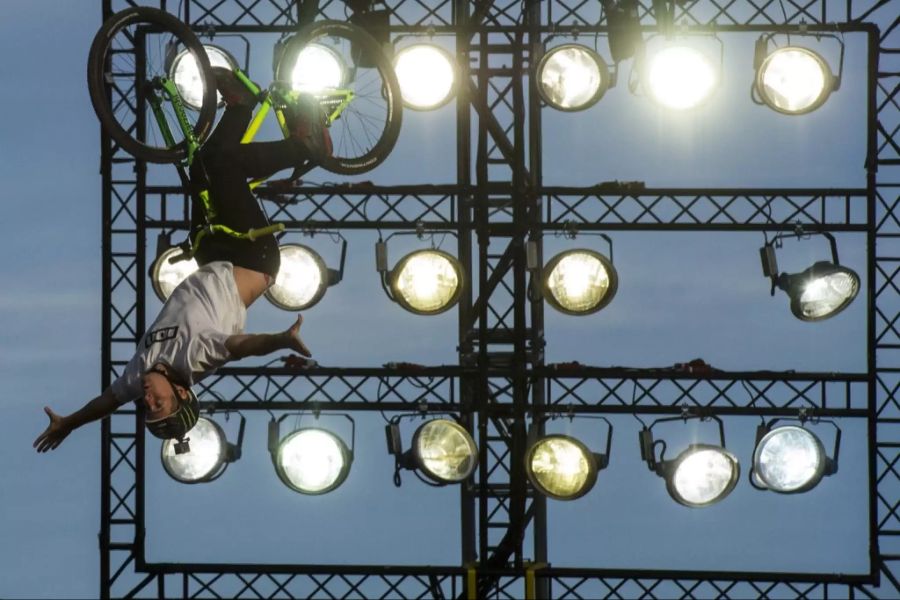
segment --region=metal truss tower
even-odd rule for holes
[[[541,57],[548,33],[607,31],[596,0],[387,0],[394,31],[434,30],[455,36],[457,60],[464,70],[457,111],[457,182],[442,186],[299,187],[292,191],[305,202],[280,206],[271,218],[293,228],[309,225],[331,229],[413,229],[416,224],[458,231],[459,256],[478,291],[465,293],[459,307],[459,366],[428,369],[428,377],[388,368],[319,368],[302,374],[282,368],[227,368],[207,384],[224,406],[243,410],[292,409],[316,399],[323,410],[367,411],[412,409],[420,398],[458,413],[476,435],[481,461],[473,482],[461,491],[461,559],[459,567],[344,565],[149,563],[144,551],[144,436],[133,408],[125,407],[102,423],[101,584],[102,597],[409,597],[458,598],[743,597],[900,597],[900,493],[898,463],[900,312],[900,87],[900,17],[892,0],[783,0],[689,0],[677,8],[676,21],[719,32],[863,31],[868,37],[867,184],[860,189],[626,189],[615,184],[589,187],[546,187],[542,181],[540,104],[528,73]],[[675,415],[683,402],[717,415],[793,415],[800,401],[813,403],[822,416],[864,418],[868,426],[871,573],[855,576],[790,573],[635,570],[555,567],[547,551],[545,503],[526,480],[521,458],[526,441],[526,418],[566,407],[578,413]],[[699,376],[655,370],[578,367],[561,372],[544,365],[543,304],[529,299],[525,243],[533,240],[541,253],[543,233],[564,230],[570,221],[586,231],[776,231],[799,219],[816,231],[863,233],[867,237],[868,365],[867,374],[726,372]],[[103,188],[103,383],[107,386],[125,365],[145,328],[146,244],[159,229],[187,228],[187,198],[182,188],[153,181],[146,168],[104,138],[101,145]],[[286,31],[296,27],[300,14],[312,7],[323,18],[344,19],[344,3],[338,0],[157,0],[198,30],[229,32]],[[103,0],[103,18],[133,3],[126,0]],[[649,1],[642,1],[642,20],[648,31],[654,24]],[[359,208],[364,201],[381,219],[369,222]],[[749,403],[739,390],[746,386],[763,402]],[[134,88],[113,90],[123,99],[135,99]],[[385,382],[391,394],[380,397],[374,389]],[[265,397],[265,386],[274,386],[276,400]]]

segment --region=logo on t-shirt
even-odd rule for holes
[[[164,342],[175,338],[178,330],[178,326],[162,328],[148,332],[145,341],[145,346],[148,348],[154,344]]]

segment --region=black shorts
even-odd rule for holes
[[[292,166],[296,163],[299,150],[296,142],[289,139],[273,142],[239,143],[252,116],[249,106],[234,106],[226,109],[213,134],[199,152],[190,170],[193,200],[191,237],[193,241],[204,223],[198,194],[200,190],[208,189],[210,201],[216,213],[212,223],[225,225],[239,232],[268,226],[269,222],[256,197],[249,188],[248,180],[269,176],[278,171]],[[215,261],[228,261],[235,265],[276,277],[280,266],[280,253],[274,235],[268,235],[251,242],[220,233],[204,236],[195,256],[199,265]]]

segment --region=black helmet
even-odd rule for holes
[[[193,391],[187,388],[189,398],[185,401],[181,401],[178,410],[163,419],[145,422],[148,430],[156,437],[163,439],[173,439],[183,440],[184,436],[191,430],[198,420],[200,410],[199,401]]]

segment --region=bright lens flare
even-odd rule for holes
[[[530,461],[527,466],[529,474],[536,485],[550,495],[562,499],[571,499],[584,494],[590,489],[589,480],[594,473],[594,467],[585,449],[570,439],[557,436],[551,436],[538,441],[530,454]]]
[[[204,87],[200,77],[199,69],[195,58],[189,51],[185,50],[180,53],[173,62],[170,75],[177,89],[178,93],[187,106],[198,111],[202,106]],[[222,67],[233,71],[233,60],[222,50],[214,46],[203,45],[212,67]],[[217,91],[217,103],[220,107],[224,103],[221,95]]]
[[[168,249],[158,258],[154,266],[152,281],[154,290],[161,301],[165,302],[178,285],[199,268],[195,259],[170,263],[169,258],[181,254],[182,250],[177,246]]]
[[[192,429],[188,432],[190,451],[183,454],[176,454],[174,446],[177,440],[168,439],[163,442],[162,449],[162,458],[165,469],[174,479],[186,483],[200,482],[216,474],[219,467],[223,464],[226,444],[219,427],[215,423],[201,416]]]
[[[668,108],[679,110],[684,110],[697,106],[711,94],[716,84],[716,72],[710,61],[701,51],[685,46],[669,46],[658,51],[651,57],[647,77],[650,94],[655,101]]]
[[[309,307],[316,303],[320,298],[327,286],[327,275],[322,259],[313,251],[305,246],[294,244],[285,244],[280,247],[281,263],[275,282],[267,291],[267,297],[278,306],[287,310],[301,310]]]
[[[292,434],[281,443],[278,452],[278,462],[284,474],[292,486],[304,493],[314,494],[328,491],[341,483],[346,474],[347,469],[345,445],[331,433],[317,429],[303,429]]]
[[[563,110],[576,110],[587,108],[592,102],[597,100],[602,86],[606,86],[604,74],[594,54],[587,48],[569,45],[561,47],[550,52],[541,63],[539,77],[542,94],[546,101],[554,107]]]
[[[837,272],[810,280],[805,286],[800,297],[800,309],[804,317],[815,319],[827,316],[839,309],[855,296],[858,290],[858,280],[848,272]]]
[[[768,56],[761,66],[758,78],[758,87],[764,101],[774,109],[789,114],[800,114],[810,112],[822,104],[830,92],[830,73],[823,59],[817,54],[804,48],[788,47],[776,50]]]
[[[437,108],[446,102],[452,92],[455,81],[455,71],[450,58],[446,52],[434,45],[420,44],[401,49],[396,55],[394,61],[394,69],[398,79],[404,103],[411,108],[419,110],[427,110]]]
[[[674,492],[688,505],[705,505],[719,500],[730,491],[731,486],[736,478],[735,474],[736,464],[723,450],[706,448],[692,451],[679,462],[673,477]]]
[[[475,470],[477,453],[474,442],[465,429],[453,422],[445,419],[436,419],[423,424],[416,433],[416,453],[424,470],[435,479],[446,482],[457,482],[465,479]]]
[[[291,73],[291,85],[293,90],[306,93],[317,94],[327,90],[340,88],[344,80],[344,65],[339,56],[332,50],[320,44],[310,44],[299,52],[295,65]]]
[[[766,487],[779,492],[790,492],[799,491],[817,483],[824,470],[824,454],[821,444],[815,436],[807,430],[797,426],[788,426],[775,429],[764,436],[754,454],[755,472]]]
[[[395,289],[414,311],[429,313],[439,312],[447,307],[458,298],[460,279],[454,264],[449,256],[437,251],[427,250],[416,252],[402,259],[400,272],[395,275]]]

